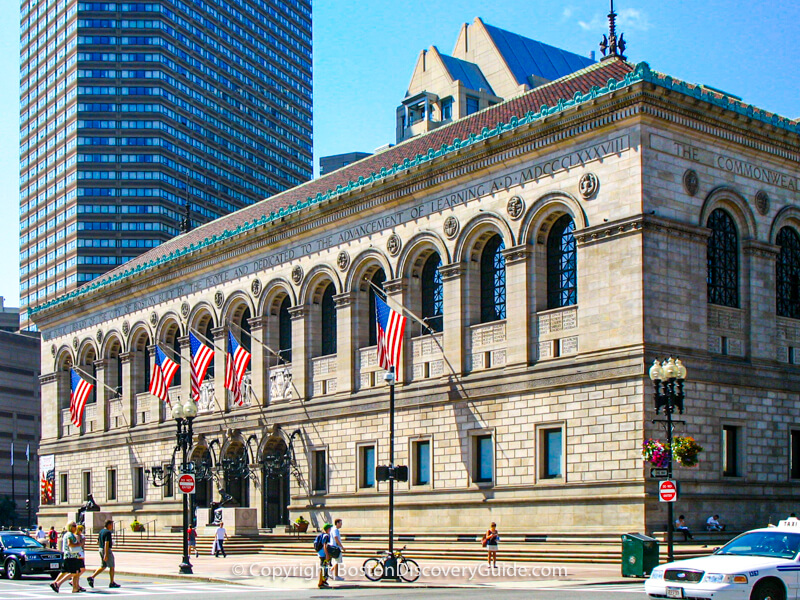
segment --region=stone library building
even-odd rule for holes
[[[180,492],[168,477],[155,486],[153,472],[173,464],[175,423],[167,406],[147,391],[157,345],[181,363],[170,394],[172,405],[190,400],[190,333],[215,348],[214,360],[201,387],[190,458],[199,477],[193,502],[203,526],[207,507],[223,500],[225,510],[250,511],[256,528],[276,528],[304,515],[314,523],[341,516],[352,531],[383,531],[387,524],[387,482],[376,481],[376,466],[389,464],[389,390],[377,361],[374,288],[382,289],[390,305],[410,312],[397,379],[395,463],[409,466],[409,481],[396,484],[397,532],[471,531],[495,520],[505,531],[663,531],[667,517],[641,449],[646,439],[663,437],[647,372],[655,357],[679,356],[687,368],[685,409],[675,434],[693,437],[702,448],[697,467],[676,467],[681,506],[700,519],[717,512],[739,530],[797,510],[800,469],[800,283],[800,124],[704,85],[688,83],[629,60],[613,44],[605,57],[552,78],[531,76],[506,98],[487,93],[473,112],[441,111],[450,100],[430,91],[402,108],[402,117],[431,121],[423,127],[402,119],[402,143],[185,233],[75,290],[30,310],[41,335],[42,458],[52,471],[53,497],[39,511],[44,522],[73,513],[89,494],[119,521],[157,521],[159,527],[181,523]],[[240,405],[224,387],[228,332],[252,353]],[[95,374],[99,384],[78,427],[69,420],[70,372],[72,366]],[[441,68],[460,65],[483,90],[477,57],[464,56],[459,64],[444,58]]]

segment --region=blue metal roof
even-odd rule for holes
[[[592,59],[545,44],[496,27],[484,24],[486,28],[508,65],[519,84],[530,83],[528,78],[531,74],[553,81],[595,63]]]
[[[450,56],[439,53],[442,61],[454,80],[460,80],[467,88],[478,91],[482,88],[493,94],[494,93],[490,85],[484,76],[478,65]]]

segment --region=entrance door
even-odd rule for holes
[[[268,473],[265,469],[263,474],[264,488],[263,498],[264,506],[264,527],[271,528],[289,524],[289,513],[288,509],[290,497],[289,472],[287,470],[282,473]]]

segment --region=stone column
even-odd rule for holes
[[[528,288],[530,256],[530,247],[525,244],[504,250],[503,254],[506,261],[506,368],[526,368],[530,362],[530,299],[532,295]]]
[[[60,400],[65,392],[65,384],[68,385],[68,371],[57,371],[40,376],[41,428],[41,437],[42,441],[58,438],[63,436],[61,421],[61,404]]]
[[[336,311],[337,339],[337,393],[350,394],[354,388],[355,354],[356,350],[354,342],[354,303],[355,297],[353,292],[347,292],[334,296]]]
[[[779,246],[754,240],[746,240],[742,243],[745,266],[744,271],[746,275],[744,282],[747,287],[742,303],[742,307],[749,307],[749,313],[745,314],[744,332],[749,332],[749,355],[753,358],[772,361],[776,359],[775,343],[777,338],[776,317],[776,263],[780,250]]]
[[[225,413],[231,409],[228,399],[228,393],[224,386],[225,378],[225,367],[227,351],[227,328],[223,326],[211,329],[211,333],[213,338],[211,347],[214,353],[213,361],[214,369],[214,375],[213,379],[215,392],[215,395],[220,405],[224,407]],[[201,338],[201,342],[207,345],[209,344]]]
[[[250,326],[251,336],[251,360],[250,364],[251,374],[252,404],[257,404],[261,406],[266,406],[268,397],[267,390],[265,383],[268,381],[267,372],[268,364],[267,357],[269,353],[263,345],[266,341],[267,325],[268,318],[264,316],[260,317],[254,317],[248,320]]]
[[[136,384],[138,377],[143,377],[143,373],[139,375],[138,371],[137,358],[139,358],[139,362],[143,362],[142,352],[136,351],[123,353],[120,356],[122,364],[122,418],[125,426],[130,427],[134,426],[135,422],[134,417]]]
[[[399,383],[410,383],[413,379],[413,362],[411,342],[412,337],[412,333],[418,325],[413,319],[407,317],[406,326],[403,339],[403,347],[401,357],[401,363],[396,374],[396,381]],[[399,279],[388,280],[384,282],[383,287],[387,297],[390,308],[397,310],[399,306],[408,306],[406,295],[407,289],[405,278],[397,278]],[[372,315],[373,320],[376,317]],[[379,386],[384,384],[381,382]]]
[[[108,388],[114,388],[114,382],[109,380],[114,378],[109,367],[109,359],[99,359],[94,362],[96,382],[96,397],[97,401],[96,414],[96,426],[101,431],[107,431],[109,428],[109,401],[113,396]]]
[[[307,323],[307,306],[299,305],[288,309],[292,320],[292,381],[295,393],[300,400],[306,400],[310,396],[308,388],[310,357],[310,349],[308,344]]]
[[[444,357],[449,366],[445,365],[445,373],[448,377],[452,376],[451,368],[460,377],[464,372],[464,339],[466,328],[466,314],[462,300],[465,282],[466,266],[462,263],[454,263],[440,267],[443,283],[443,300],[444,304],[443,325],[443,335]]]

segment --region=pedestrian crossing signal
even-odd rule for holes
[[[397,466],[393,467],[387,466],[377,466],[376,468],[375,477],[377,481],[391,481],[389,480],[407,482],[409,473],[407,466]]]

